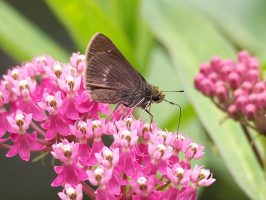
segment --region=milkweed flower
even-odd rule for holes
[[[72,185],[66,184],[64,188],[63,192],[59,192],[58,194],[61,200],[81,200],[83,199],[82,186],[81,184],[80,184],[75,187],[70,186]]]
[[[121,107],[106,119],[105,117],[111,112],[110,105],[94,102],[85,88],[84,80],[85,64],[85,56],[78,53],[73,53],[68,64],[61,63],[49,56],[39,56],[28,62],[9,70],[0,82],[0,146],[8,149],[6,156],[11,157],[19,154],[22,160],[28,161],[33,152],[49,152],[56,161],[54,167],[55,177],[51,184],[52,187],[63,187],[62,192],[57,193],[62,200],[81,200],[84,193],[93,199],[101,200],[136,199],[160,199],[164,200],[177,199],[196,199],[198,188],[211,185],[215,180],[209,170],[199,166],[193,167],[190,162],[200,159],[204,154],[204,146],[196,143],[190,138],[180,133],[162,130],[153,123],[146,123],[133,117],[129,108]],[[233,74],[230,79],[233,88],[240,84],[237,76]],[[256,74],[251,71],[249,76],[252,81],[256,81]],[[251,116],[254,108],[250,106],[246,109]],[[214,92],[206,89],[205,93],[212,94]],[[217,76],[213,74],[211,78],[216,80]],[[220,89],[221,95],[224,90]],[[256,88],[260,90],[261,85]]]

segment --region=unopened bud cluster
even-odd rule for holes
[[[266,81],[260,79],[259,64],[258,59],[249,55],[249,53],[245,51],[239,52],[237,62],[230,59],[224,60],[218,57],[213,57],[209,63],[205,63],[200,66],[200,71],[196,76],[194,81],[195,87],[205,95],[211,98],[212,100],[219,108],[228,113],[229,116],[244,123],[254,123],[255,126],[261,133],[266,134],[266,126],[261,123],[265,121],[266,99]]]

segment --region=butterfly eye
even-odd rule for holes
[[[160,99],[160,95],[152,95],[152,101],[156,101],[154,102],[159,101],[162,99]]]

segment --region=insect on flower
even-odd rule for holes
[[[159,103],[164,101],[179,107],[181,116],[181,107],[177,104],[166,100],[163,92],[168,92],[161,90],[157,87],[147,83],[143,76],[135,70],[122,54],[112,42],[111,40],[101,33],[96,33],[92,38],[88,45],[86,52],[86,87],[89,91],[92,99],[101,103],[118,104],[113,112],[122,104],[125,106],[133,109],[137,107],[143,108],[150,116],[152,121],[153,116],[150,112],[150,107],[152,103]],[[175,92],[183,92],[183,90],[178,91],[172,91]]]

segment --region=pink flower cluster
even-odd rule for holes
[[[213,57],[209,63],[205,63],[200,66],[200,70],[194,79],[195,87],[205,95],[211,98],[219,108],[228,113],[228,115],[236,120],[240,120],[246,124],[250,121],[255,122],[255,126],[261,133],[266,133],[266,127],[261,123],[265,121],[266,99],[266,80],[260,80],[259,63],[257,58],[250,56],[248,52],[242,50],[238,55],[237,63],[232,60],[223,60],[218,57]]]
[[[22,160],[28,161],[32,152],[45,152],[50,151],[53,157],[59,160],[60,164],[53,167],[57,175],[52,183],[52,187],[63,186],[63,191],[58,194],[62,200],[81,200],[84,193],[93,199],[106,200],[132,199],[137,200],[144,199],[179,200],[196,199],[197,189],[201,186],[209,186],[215,181],[210,171],[200,166],[191,167],[191,161],[199,159],[204,155],[204,147],[193,142],[190,138],[174,132],[163,131],[152,124],[146,124],[139,120],[133,119],[129,109],[122,107],[112,114],[110,121],[99,117],[110,113],[108,105],[92,101],[84,86],[85,57],[75,52],[70,59],[70,63],[66,64],[59,63],[49,56],[36,57],[33,61],[9,70],[0,83],[0,146],[8,150],[6,157],[12,157],[18,154]]]

